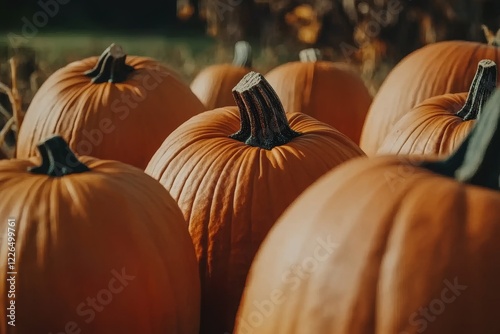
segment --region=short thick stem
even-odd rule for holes
[[[250,44],[248,42],[244,41],[239,41],[235,43],[233,63],[234,66],[242,67],[247,68],[252,68],[252,48]]]
[[[475,126],[461,145],[450,157],[442,161],[430,162],[423,163],[422,167],[434,172],[445,176],[452,177],[461,182],[500,191],[500,90],[496,90],[486,105],[483,115],[477,120]]]
[[[465,121],[470,120],[477,119],[480,115],[487,101],[496,88],[497,76],[497,65],[491,60],[486,59],[480,61],[474,78],[469,90],[466,102],[462,108],[455,114],[460,117]]]
[[[246,143],[247,145],[254,146],[269,150],[277,146],[284,145],[301,134],[292,130],[289,124],[283,107],[275,91],[261,74],[254,72],[250,72],[243,78],[233,90],[233,95],[239,109],[241,117],[241,126],[238,132],[230,136],[233,139]]]
[[[322,60],[322,54],[320,50],[318,49],[312,48],[308,48],[310,49],[305,49],[299,52],[299,58],[301,62],[316,62]]]
[[[96,84],[105,82],[118,83],[126,81],[130,73],[134,71],[133,67],[126,64],[126,55],[120,45],[112,44],[101,54],[95,67],[92,69],[84,73],[86,76],[90,77],[92,82]]]
[[[65,140],[60,136],[53,136],[38,145],[37,147],[41,156],[41,165],[36,167],[31,167],[27,170],[34,174],[42,174],[55,177],[59,177],[71,174],[85,172],[90,170],[87,166],[80,162],[71,150]]]

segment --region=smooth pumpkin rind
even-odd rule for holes
[[[419,330],[431,333],[493,333],[500,330],[494,305],[500,298],[500,292],[494,288],[500,276],[500,266],[493,255],[500,252],[496,240],[500,235],[500,212],[492,209],[500,206],[500,197],[498,192],[459,183],[414,166],[419,160],[408,161],[403,157],[380,157],[372,160],[362,159],[346,163],[323,177],[301,195],[277,222],[262,245],[251,269],[240,308],[235,333],[354,333],[415,333]],[[445,311],[429,315],[432,322],[419,312],[437,305],[445,288],[447,298],[455,297],[452,304],[443,301]],[[296,265],[303,269],[301,273],[287,274]],[[450,293],[449,285],[457,287],[456,294]],[[258,305],[265,305],[269,311],[265,314]],[[330,248],[321,247],[324,243],[331,244]],[[315,268],[307,263],[317,263]]]
[[[372,101],[372,97],[358,74],[346,64],[323,61],[316,62],[293,62],[281,65],[268,72],[265,77],[274,88],[287,112],[303,112],[334,127],[358,144],[366,114]]]
[[[0,204],[0,227],[4,232],[2,245],[7,245],[8,218],[15,218],[16,288],[16,333],[61,332],[70,327],[94,333],[199,333],[199,279],[193,247],[180,210],[169,194],[154,180],[136,168],[114,161],[106,161],[88,157],[78,157],[91,171],[56,178],[27,172],[27,168],[39,165],[38,157],[27,160],[8,160],[0,162],[0,190],[2,197]],[[2,305],[7,305],[8,301],[7,247],[2,247],[0,265]],[[0,332],[5,333],[8,327],[5,307],[1,311]],[[88,303],[88,297],[97,300],[95,310]]]

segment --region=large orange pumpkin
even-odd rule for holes
[[[144,169],[151,157],[171,131],[191,117],[203,111],[204,107],[185,83],[181,82],[177,75],[153,59],[135,56],[126,56],[121,48],[114,44],[103,52],[100,58],[94,57],[74,62],[55,72],[46,80],[34,97],[27,111],[19,134],[16,153],[18,158],[26,158],[35,155],[37,142],[54,133],[59,133],[67,140],[71,148],[80,155],[91,155],[99,158],[118,160]]]
[[[287,112],[303,112],[334,127],[352,139],[355,143],[359,143],[361,132],[366,114],[372,101],[372,97],[359,75],[355,72],[351,66],[345,63],[339,63],[318,60],[322,57],[318,50],[312,49],[306,49],[301,52],[301,61],[287,63],[279,66],[267,73],[265,77],[276,91]]]
[[[497,63],[500,61],[500,47],[475,42],[461,41],[445,41],[428,45],[410,54],[394,67],[386,78],[375,96],[364,125],[360,143],[361,148],[369,155],[375,154],[396,122],[418,104],[428,98],[449,93],[459,93],[467,91],[474,77],[475,71],[475,66],[470,66],[484,59],[490,59]]]
[[[82,156],[77,159],[61,137],[55,136],[38,145],[42,159],[35,157],[25,160],[16,159],[0,161],[0,225],[2,238],[0,253],[0,333],[9,333],[13,329],[20,334],[43,333],[144,333],[176,333],[197,334],[199,329],[200,286],[194,249],[181,211],[167,191],[156,181],[137,168],[119,162]],[[14,320],[15,328],[8,324]]]
[[[486,102],[495,89],[497,80],[497,68],[495,63],[490,60],[483,60],[479,63],[477,72],[468,93],[446,94],[427,99],[401,118],[394,126],[379,149],[377,154],[424,154],[446,156],[452,153],[469,133],[478,117],[479,117]]]
[[[247,274],[254,255],[268,231],[287,206],[307,187],[328,170],[350,159],[364,154],[350,139],[331,127],[303,113],[290,113],[287,117],[275,92],[260,74],[251,71],[233,90],[238,106],[211,110],[194,117],[182,125],[169,136],[151,160],[146,172],[163,184],[180,206],[189,225],[189,231],[194,242],[200,270],[202,289],[201,333],[218,333],[231,332]]]
[[[449,159],[442,161],[411,161],[401,156],[391,156],[355,159],[330,172],[303,193],[283,214],[268,235],[254,261],[242,300],[235,334],[300,334],[305,333],[328,334],[449,333],[500,333],[498,314],[500,270],[500,154],[500,91],[496,91],[471,134]]]
[[[190,86],[191,89],[205,106],[207,110],[228,106],[234,106],[235,102],[232,95],[232,90],[245,75],[251,71],[252,65],[252,50],[250,44],[245,41],[240,41],[235,44],[233,64],[219,64],[210,66],[204,69],[195,77]]]

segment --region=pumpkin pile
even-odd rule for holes
[[[112,43],[101,55],[73,62],[52,74],[36,94],[25,114],[18,116],[15,158],[0,158],[0,333],[77,333],[282,334],[500,333],[497,317],[500,291],[496,286],[500,278],[500,153],[500,90],[497,85],[499,51],[494,40],[490,45],[458,41],[437,43],[415,51],[394,68],[373,99],[357,71],[347,64],[323,60],[319,49],[303,49],[297,61],[280,65],[266,73],[259,73],[252,62],[252,48],[247,41],[236,42],[233,63],[206,67],[190,84],[171,69],[152,58],[126,55],[121,46]]]

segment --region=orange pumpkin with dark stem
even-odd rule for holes
[[[320,61],[321,55],[318,49],[307,49],[302,51],[300,55],[301,61],[288,63],[277,67],[267,73],[265,77],[276,91],[287,112],[303,112],[334,127],[358,144],[366,114],[372,101],[372,97],[362,80],[349,64],[325,61]]]
[[[449,93],[461,93],[467,91],[475,75],[475,67],[470,65],[475,64],[484,59],[489,59],[498,64],[500,60],[500,48],[494,45],[489,45],[476,42],[460,41],[445,41],[428,45],[408,55],[393,68],[380,87],[371,105],[364,124],[360,144],[361,148],[369,155],[375,154],[396,122],[417,105],[427,99],[432,97]]]
[[[56,132],[67,140],[71,148],[80,155],[90,155],[104,159],[118,160],[144,169],[151,157],[171,131],[191,117],[205,110],[202,104],[185,83],[181,82],[177,75],[152,59],[135,56],[126,56],[121,48],[114,44],[103,52],[100,58],[93,57],[72,63],[53,73],[37,92],[27,111],[19,133],[16,156],[20,158],[27,158],[35,155],[37,143],[44,138]]]
[[[495,92],[469,136],[450,158],[440,161],[409,160],[400,156],[361,158],[350,161],[330,172],[303,193],[282,215],[263,243],[252,266],[239,311],[235,334],[345,334],[427,333],[432,334],[455,333],[500,333],[498,314],[500,270],[500,153],[500,90]]]
[[[187,221],[198,259],[202,285],[202,300],[201,333],[218,333],[231,332],[248,270],[254,255],[268,231],[287,206],[305,189],[318,178],[332,168],[354,157],[362,156],[363,152],[350,139],[331,127],[303,113],[291,113],[286,115],[275,92],[260,74],[251,71],[233,90],[237,106],[212,110],[194,117],[175,130],[165,141],[146,168],[146,172],[163,184],[180,206]]]
[[[379,149],[377,154],[424,154],[446,156],[452,153],[462,142],[474,125],[475,121],[479,117],[486,102],[495,89],[497,80],[497,65],[490,60],[483,60],[479,63],[477,72],[468,93],[447,94],[427,99],[401,118],[394,126]]]
[[[207,110],[228,106],[234,106],[235,102],[232,95],[232,90],[245,75],[251,71],[252,65],[252,50],[250,44],[245,41],[240,41],[235,44],[233,64],[221,64],[209,66],[201,71],[195,78],[190,85],[191,89],[204,105]]]
[[[76,158],[62,137],[57,136],[48,139],[38,146],[42,159],[35,157],[25,160],[16,159],[0,161],[0,226],[1,230],[0,269],[0,333],[6,333],[15,328],[15,334],[85,332],[98,334],[121,333],[174,333],[197,334],[199,329],[200,282],[194,250],[182,213],[173,199],[159,183],[135,167],[115,161],[103,160],[85,156]],[[14,319],[9,317],[12,300],[15,304]],[[15,327],[7,323],[14,320]],[[15,289],[12,295],[7,292]]]

